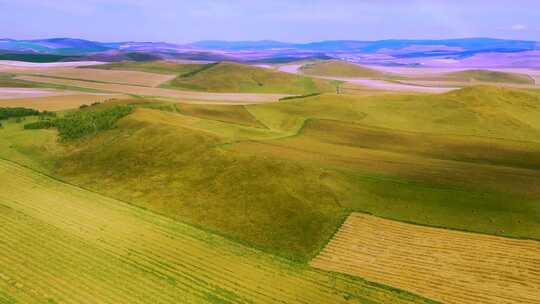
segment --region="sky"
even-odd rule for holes
[[[0,38],[31,39],[58,37],[80,38],[106,42],[115,41],[162,41],[182,43],[204,40],[274,40],[290,42],[305,42],[327,40],[434,39],[480,37],[519,39],[540,41],[540,0],[316,0],[192,0],[0,0]]]

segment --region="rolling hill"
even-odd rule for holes
[[[443,77],[450,81],[467,82],[475,82],[498,83],[521,84],[535,84],[535,81],[530,76],[522,74],[505,72],[485,70],[466,70],[464,71],[454,72],[443,75]]]
[[[335,77],[358,78],[380,78],[385,75],[382,72],[355,64],[343,61],[333,60],[329,60],[325,61],[317,61],[303,65],[300,70],[303,74],[316,76]]]
[[[387,218],[426,225],[520,238],[540,239],[537,220],[540,176],[540,126],[538,122],[540,98],[538,92],[479,86],[440,95],[406,95],[360,96],[327,94],[277,103],[226,108],[213,105],[178,105],[178,111],[166,112],[157,109],[139,108],[119,121],[116,128],[64,145],[61,153],[29,154],[29,143],[21,143],[1,153],[20,159],[45,159],[34,163],[54,163],[48,173],[71,183],[135,204],[171,218],[196,225],[271,253],[299,261],[308,261],[325,244],[350,211],[366,212]]]
[[[269,69],[228,62],[220,62],[206,65],[197,70],[181,75],[171,81],[164,86],[170,88],[186,89],[193,90],[211,92],[231,92],[254,93],[284,93],[301,95],[322,92],[331,92],[335,90],[334,85],[329,81],[314,79],[307,77],[289,74]]]

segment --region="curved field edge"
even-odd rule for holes
[[[430,303],[430,301],[409,293],[348,276],[316,270],[284,260],[238,244],[136,207],[63,183],[5,160],[0,160],[0,230],[5,237],[0,244],[0,261],[3,266],[0,270],[0,299],[23,303],[80,303],[92,298],[95,302],[116,303],[278,303]]]
[[[419,226],[380,218],[360,213],[352,213],[325,249],[311,261],[310,265],[330,271],[335,271],[366,277],[372,280],[406,289],[446,303],[537,303],[540,299],[537,291],[540,287],[540,273],[537,268],[540,263],[540,242],[519,240]]]

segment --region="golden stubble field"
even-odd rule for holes
[[[540,303],[540,243],[535,241],[511,239],[421,226],[398,222],[358,213],[353,213],[328,245],[310,264],[314,267],[326,270],[347,273],[413,292],[444,303],[508,303]]]

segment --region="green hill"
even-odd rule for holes
[[[412,223],[520,238],[540,239],[538,220],[540,189],[540,92],[481,86],[468,88],[440,95],[401,95],[363,96],[327,94],[277,103],[228,108],[212,105],[179,105],[179,113],[139,108],[120,120],[115,128],[56,146],[47,141],[47,148],[39,148],[31,138],[51,138],[50,130],[21,131],[14,122],[8,122],[0,136],[3,143],[0,156],[45,168],[49,174],[72,183],[145,208],[174,219],[192,224],[265,251],[300,261],[308,261],[325,244],[349,212],[356,211]]]
[[[321,80],[280,72],[275,70],[228,62],[220,62],[220,63],[208,65],[201,69],[185,74],[179,76],[165,85],[166,87],[211,92],[231,92],[254,93],[283,93],[300,95],[321,92],[330,92],[335,91],[335,86],[329,81]]]
[[[368,68],[355,64],[343,61],[333,60],[329,60],[325,61],[317,61],[303,65],[300,70],[303,74],[316,76],[337,77],[364,78],[379,78],[385,75],[384,73],[373,69]]]
[[[463,71],[455,72],[445,74],[444,77],[448,79],[453,81],[468,82],[485,82],[498,83],[521,84],[534,84],[534,80],[527,75],[522,74],[505,72],[485,70],[467,70]]]

